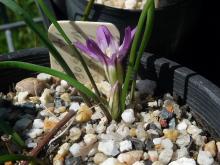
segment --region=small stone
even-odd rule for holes
[[[189,155],[188,151],[186,147],[183,147],[179,149],[176,151],[176,159],[179,159],[184,157],[188,157]]]
[[[164,165],[162,162],[158,161],[154,162],[153,161],[152,165]]]
[[[153,141],[154,145],[158,145],[161,144],[162,140],[161,138],[154,138]]]
[[[97,140],[97,135],[93,134],[86,134],[83,139],[84,139],[84,142],[88,145],[95,143]]]
[[[48,103],[53,103],[54,101],[54,99],[51,94],[53,92],[51,90],[46,88],[45,90],[44,88],[44,90],[39,100],[40,100],[42,104],[46,106]]]
[[[190,135],[188,134],[182,134],[177,138],[176,143],[180,148],[183,147],[185,147],[189,145],[191,140]]]
[[[187,132],[192,135],[195,136],[196,135],[198,135],[203,131],[196,126],[192,125],[191,125],[187,128]]]
[[[49,117],[51,118],[45,118],[44,123],[44,128],[43,128],[45,132],[49,131],[55,127],[59,121],[57,121],[59,120],[53,117]]]
[[[104,153],[105,155],[112,156],[116,156],[119,152],[118,148],[119,148],[117,144],[113,141],[112,140],[108,140],[108,141],[99,142],[98,149],[99,151]]]
[[[63,93],[60,97],[63,101],[68,102],[72,101],[71,100],[69,93]]]
[[[164,164],[168,164],[169,163],[171,159],[173,154],[173,150],[171,149],[165,149],[162,151],[161,152],[159,156],[159,161],[163,163]]]
[[[165,149],[172,149],[173,148],[173,144],[170,139],[163,139],[161,143],[161,146]]]
[[[108,158],[105,154],[101,153],[96,153],[93,159],[93,160],[95,164],[99,164],[103,162]]]
[[[92,115],[92,112],[89,107],[85,104],[81,104],[79,109],[76,115],[76,121],[82,123],[82,122],[86,122],[90,120]]]
[[[83,161],[81,157],[66,157],[65,161],[65,165],[82,165],[83,163]]]
[[[109,158],[107,159],[103,162],[99,165],[126,165],[124,164],[119,162],[117,159],[113,158]]]
[[[61,80],[60,85],[65,89],[67,89],[69,86],[67,81],[63,80]]]
[[[149,154],[146,152],[144,152],[142,158],[144,160],[150,159],[149,158]]]
[[[113,120],[112,120],[110,125],[107,127],[106,131],[107,135],[109,133],[115,132],[118,128],[117,123]]]
[[[101,121],[97,126],[96,128],[96,132],[99,134],[103,133],[104,131],[105,133],[106,127]]]
[[[21,130],[21,132],[28,128],[31,124],[32,122],[32,120],[28,118],[23,118],[21,119],[16,121],[16,122],[13,128],[17,131],[20,132]]]
[[[24,79],[17,83],[15,88],[17,92],[29,92],[27,93],[33,96],[39,96],[46,87],[46,83],[43,81],[37,80],[39,79],[34,78],[30,77],[32,78],[28,78]]]
[[[159,152],[155,151],[151,150],[153,151],[148,151],[149,157],[149,159],[153,162],[157,161],[158,159],[158,153]]]
[[[135,137],[136,135],[136,128],[131,128],[130,131],[129,135],[132,137]]]
[[[136,151],[132,151],[124,153],[122,153],[116,158],[122,163],[126,163],[127,165],[131,165],[137,161],[139,161],[141,158],[143,154],[143,151],[137,150]]]
[[[79,103],[77,102],[72,102],[69,108],[69,110],[78,111],[80,107]]]
[[[173,129],[164,129],[163,132],[165,137],[169,139],[174,142],[175,142],[178,136],[179,136],[179,132],[177,130]]]
[[[121,116],[124,122],[127,123],[131,124],[135,121],[134,110],[132,109],[126,109],[122,114]]]
[[[33,128],[43,128],[44,126],[44,122],[40,119],[35,119],[33,123]]]
[[[76,157],[80,154],[82,146],[78,143],[74,143],[69,149],[69,150],[73,156],[77,156]]]
[[[33,143],[28,143],[27,146],[29,148],[33,148],[37,147],[37,143],[35,143],[31,142]]]
[[[51,80],[52,76],[48,74],[44,73],[41,73],[37,75],[37,79],[43,81],[49,82]]]
[[[18,104],[22,104],[26,102],[26,99],[29,94],[26,90],[25,92],[19,92],[17,96],[18,100]]]
[[[69,137],[71,140],[72,141],[74,142],[80,138],[82,133],[80,129],[76,127],[72,127],[74,128],[71,128],[69,132],[70,132]]]
[[[95,133],[95,129],[92,124],[88,124],[88,122],[85,127],[87,135],[88,134],[94,134]]]
[[[95,114],[94,112],[91,118],[93,120],[102,119],[100,118],[104,117],[104,115],[102,111],[102,110],[99,109],[95,111]],[[97,108],[96,107],[96,109],[97,109]]]
[[[209,151],[211,153],[212,157],[215,157],[216,155],[217,150],[216,145],[214,140],[212,141],[211,141],[205,144],[204,149],[204,151]]]
[[[182,158],[181,158],[168,164],[169,165],[196,165],[196,163],[194,159],[184,157]]]
[[[127,140],[131,141],[133,145],[135,150],[143,150],[145,147],[144,141],[143,143],[141,140],[134,138],[130,138]]]
[[[148,134],[142,127],[141,129],[137,129],[136,131],[136,135],[139,140],[144,141],[147,139],[148,135]]]
[[[210,152],[208,151],[204,151],[200,150],[197,158],[197,161],[199,165],[213,165],[211,164],[215,161],[214,160]]]
[[[124,138],[128,136],[130,134],[130,130],[129,129],[125,124],[121,124],[120,126],[119,124],[119,127],[116,132]]]
[[[152,101],[154,102],[148,102],[148,106],[151,107],[157,107],[158,106],[157,101]]]
[[[132,150],[132,145],[131,141],[126,140],[121,142],[120,142],[119,146],[120,144],[120,151],[122,152]]]
[[[196,135],[191,137],[194,139],[195,144],[199,146],[203,146],[204,145],[207,138],[206,136]]]
[[[184,120],[177,125],[177,130],[181,131],[185,131],[186,130],[188,126],[186,122]]]
[[[136,161],[136,162],[131,165],[145,165],[144,161]]]
[[[53,165],[63,165],[64,159],[64,157],[62,155],[58,154],[54,156],[56,157],[53,158]]]
[[[65,92],[65,88],[63,86],[59,85],[58,85],[55,90],[56,90],[56,92],[60,94]]]
[[[27,134],[29,137],[33,139],[41,135],[42,135],[43,131],[43,129],[33,129],[29,130],[29,132]]]
[[[69,143],[65,143],[63,144],[59,147],[58,154],[59,154],[64,157],[65,156],[67,155],[70,147],[70,144]]]
[[[153,140],[149,139],[148,138],[145,142],[145,146],[146,144],[145,149],[147,150],[151,150],[155,147],[154,146]]]

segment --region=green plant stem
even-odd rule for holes
[[[74,56],[75,54],[81,63],[87,75],[88,76],[91,83],[97,95],[100,96],[100,93],[97,87],[90,71],[89,70],[85,61],[81,54],[75,47],[62,28],[57,21],[55,16],[53,15],[51,11],[49,11],[44,2],[44,0],[38,0],[38,2],[40,6],[44,12],[60,33],[64,39],[67,43],[70,48],[71,52],[71,55]]]
[[[87,88],[82,84],[75,79],[63,73],[50,68],[37,65],[23,62],[11,61],[3,61],[5,62],[0,62],[0,69],[9,68],[18,68],[33,71],[41,73],[46,73],[56,77],[58,77],[61,79],[66,80],[69,84],[73,86],[79,91],[83,94],[87,96],[88,98],[92,98],[95,102],[97,104],[99,104],[101,100],[100,99],[99,97],[90,90]],[[102,109],[104,113],[110,122],[111,120],[111,116],[108,110],[105,108],[106,109]]]
[[[137,31],[135,35],[130,54],[129,62],[128,67],[125,78],[124,85],[122,90],[121,101],[121,108],[122,112],[124,111],[125,107],[125,102],[128,91],[129,86],[131,78],[133,73],[133,69],[135,62],[136,53],[138,48],[139,42],[141,38],[145,21],[146,20],[148,11],[151,5],[153,5],[153,1],[155,0],[148,0],[146,4],[145,5],[140,17],[137,27]]]
[[[13,154],[6,154],[4,155],[0,155],[0,163],[2,163],[2,164],[8,161],[18,161],[25,160],[33,162],[35,165],[45,165],[47,164],[43,162],[43,161],[30,156],[19,155]]]
[[[140,64],[141,58],[146,47],[150,39],[151,34],[153,29],[154,11],[154,5],[155,4],[151,5],[148,11],[147,15],[147,19],[144,33],[142,41],[137,55],[133,71],[134,75],[136,75],[138,71]],[[134,93],[136,85],[136,81],[134,78],[132,81],[131,94],[129,94],[133,97],[131,99],[132,101],[134,97]],[[154,1],[153,2],[154,4]]]
[[[87,21],[88,19],[88,17],[94,4],[94,1],[96,0],[89,0],[89,1],[84,11],[83,16],[81,20],[83,21]]]

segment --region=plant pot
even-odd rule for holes
[[[151,54],[145,53],[142,59],[142,63],[140,71],[140,76],[144,79],[148,78],[157,81],[157,95],[163,94],[166,92],[170,92],[179,97],[188,104],[197,122],[202,125],[204,130],[208,131],[212,137],[216,138],[220,138],[220,124],[219,120],[220,116],[220,89],[209,81],[201,76],[195,72],[185,67],[180,66],[179,64],[164,58],[158,58]],[[49,61],[48,50],[44,48],[34,48],[32,49],[28,49],[2,56],[0,56],[0,61],[9,60],[15,60],[29,62],[40,65],[49,66]],[[6,92],[13,87],[13,83],[15,83],[26,77],[33,76],[35,73],[22,70],[9,69],[0,71],[1,82],[0,85],[0,92]]]
[[[196,0],[183,0],[177,1],[162,1],[161,6],[155,10],[155,19],[153,31],[151,39],[146,51],[158,54],[162,54],[167,57],[171,54],[173,54],[180,51],[180,49],[184,43],[187,43],[188,38],[195,27],[199,16],[201,2]],[[105,22],[109,22],[115,24],[118,29],[123,37],[125,27],[129,26],[134,27],[136,26],[141,12],[140,10],[129,10],[114,8],[102,5],[95,4],[89,16],[89,20],[94,21]],[[80,20],[83,14],[87,1],[85,0],[66,0],[67,15],[69,20]]]

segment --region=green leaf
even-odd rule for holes
[[[95,0],[89,0],[89,1],[84,11],[83,18],[82,16],[82,21],[87,21],[88,19],[88,17],[94,4]]]
[[[13,142],[19,146],[23,148],[27,147],[25,145],[25,143],[16,131],[13,130],[6,122],[1,119],[0,120],[0,131],[1,131],[8,135],[11,135]]]
[[[19,161],[23,160],[30,161],[37,165],[37,164],[41,165],[43,165],[47,164],[42,161],[33,157],[29,156],[20,155],[12,154],[6,154],[4,155],[0,155],[0,163],[4,164],[2,163],[9,161]]]
[[[96,101],[98,100],[97,96],[90,90],[87,88],[82,84],[75,79],[74,79],[67,75],[63,73],[53,69],[50,69],[50,68],[37,65],[24,62],[10,61],[3,61],[5,62],[0,62],[0,69],[5,68],[18,68],[33,71],[41,73],[46,73],[64,80],[66,80],[69,84],[73,86],[78,90],[89,97],[95,100]]]
[[[75,55],[76,55],[78,59],[81,63],[87,75],[90,80],[90,81],[93,86],[93,88],[94,88],[97,95],[100,96],[100,94],[93,78],[91,72],[90,72],[84,59],[80,52],[78,51],[72,43],[71,41],[65,33],[57,21],[56,18],[50,10],[49,12],[49,10],[46,5],[45,6],[44,0],[38,0],[38,2],[40,6],[44,12],[56,28],[67,43],[71,51],[71,55],[75,57]]]
[[[15,1],[11,0],[0,0],[1,4],[2,3],[10,9],[17,15],[19,15],[23,18],[26,23],[39,37],[42,41],[47,47],[50,51],[51,53],[61,66],[67,74],[75,78],[75,76],[69,67],[59,53],[56,49],[48,39],[46,34],[40,29],[36,26],[32,19],[27,12],[18,5]]]
[[[138,47],[139,46],[139,42],[142,36],[142,34],[145,22],[148,15],[147,14],[150,7],[150,6],[154,5],[154,0],[148,0],[144,7],[144,8],[139,19],[138,25],[137,26],[137,30],[135,35],[134,40],[132,44],[130,55],[128,67],[125,78],[124,85],[122,90],[121,103],[121,108],[122,112],[124,111],[125,107],[125,101],[128,93],[128,89],[131,81],[131,78],[134,73],[134,65],[136,60]]]

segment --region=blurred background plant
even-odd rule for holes
[[[16,50],[27,48],[39,47],[43,45],[42,44],[37,35],[33,32],[32,32],[30,28],[26,26],[23,26],[23,27],[12,29],[12,37],[14,46]],[[7,17],[3,16],[4,13],[3,6],[0,6],[0,25],[7,23],[12,23],[17,21],[21,21],[24,19],[20,16],[15,14],[11,11],[7,9],[5,9],[5,13]],[[35,0],[16,0],[17,3],[21,6],[29,13],[32,18],[41,16],[39,14],[39,13],[38,9],[34,1]],[[4,33],[4,31],[0,31],[0,54],[4,53],[9,52],[7,44],[6,37]],[[38,28],[44,29],[44,28],[43,24],[40,23],[35,25],[39,27]]]

